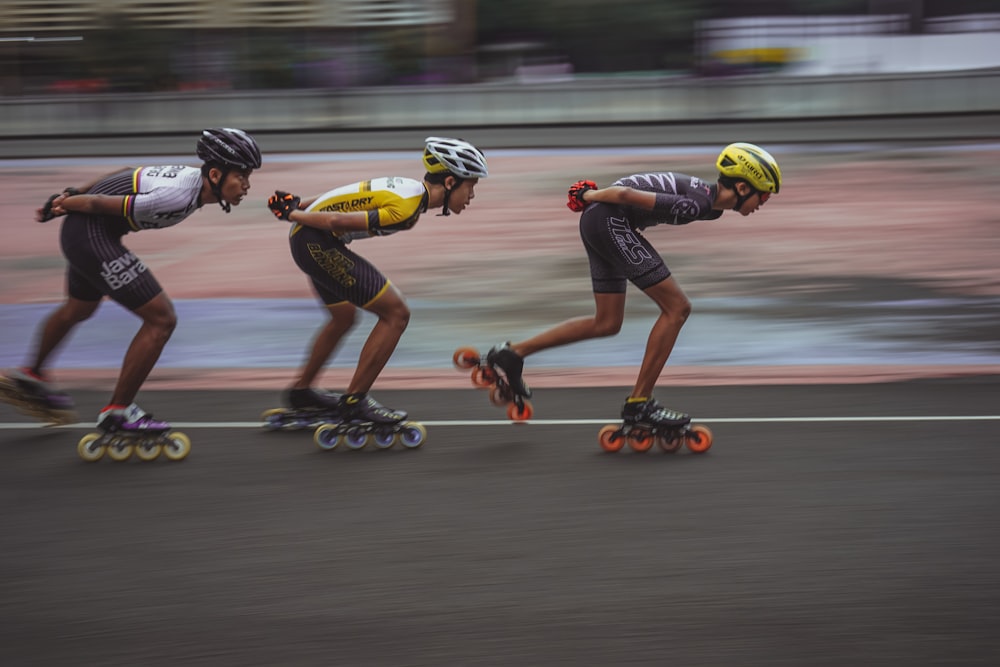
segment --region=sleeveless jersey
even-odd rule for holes
[[[124,197],[120,217],[105,216],[111,229],[120,234],[147,229],[161,228],[175,225],[191,215],[200,207],[199,197],[202,187],[201,169],[188,166],[146,166],[112,175],[100,181],[91,188],[87,194],[100,194]]]
[[[362,211],[367,212],[369,223],[376,221],[386,234],[412,227],[427,209],[428,193],[422,181],[401,177],[381,177],[336,188],[321,195],[306,210],[312,212],[322,211],[347,213]],[[367,231],[332,233],[346,243],[357,238],[370,238]],[[303,226],[295,224],[290,231],[290,235],[295,235]]]
[[[697,220],[707,220],[719,218],[723,212],[711,209],[717,193],[717,185],[708,183],[699,178],[675,172],[636,174],[618,179],[613,185],[630,187],[637,190],[656,193],[656,203],[652,211],[626,206],[628,220],[633,228],[641,229],[660,224],[682,225]]]

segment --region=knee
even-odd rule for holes
[[[394,302],[390,307],[386,308],[379,313],[380,318],[382,322],[396,330],[403,331],[407,328],[410,318],[410,310],[406,303],[401,299]]]
[[[164,307],[155,309],[145,314],[144,318],[144,324],[153,330],[160,337],[164,339],[170,338],[177,325],[178,319],[172,304],[168,304]]]
[[[686,321],[689,317],[692,311],[692,304],[686,297],[682,297],[671,309],[670,315],[672,315],[678,324],[678,326],[683,326]]]
[[[595,320],[594,324],[593,331],[595,337],[608,337],[616,335],[620,332],[623,322],[623,318],[614,318],[616,319]]]
[[[71,325],[75,325],[87,320],[95,313],[100,302],[67,301],[60,310],[58,314],[61,319]]]

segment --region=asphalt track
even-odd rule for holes
[[[86,425],[44,430],[0,404],[0,536],[0,665],[908,665],[996,665],[1000,656],[1000,539],[995,522],[1000,499],[999,377],[983,376],[884,384],[673,388],[665,400],[689,410],[716,433],[709,454],[600,453],[595,438],[600,423],[613,417],[624,388],[541,389],[534,400],[539,423],[512,426],[479,390],[382,391],[378,397],[428,424],[429,440],[420,451],[319,451],[308,432],[264,432],[255,425],[258,413],[274,404],[274,392],[143,392],[142,401],[192,436],[193,452],[183,463],[82,463],[74,451]],[[75,390],[81,415],[94,415],[106,395]]]

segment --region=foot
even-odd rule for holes
[[[525,383],[522,376],[523,368],[523,358],[511,349],[510,343],[506,342],[502,345],[495,346],[487,353],[487,363],[501,370],[513,392],[525,398],[530,398],[532,394],[531,390]]]
[[[622,419],[628,424],[635,424],[640,423],[654,425],[677,426],[683,426],[690,423],[690,415],[663,407],[651,398],[641,402],[630,402],[626,400],[621,413]]]
[[[147,413],[134,403],[125,408],[106,408],[99,414],[97,427],[104,432],[114,432],[118,431],[138,433],[147,432],[159,433],[171,430],[171,425],[165,421],[153,419],[152,414]]]
[[[74,410],[74,403],[72,399],[67,393],[57,390],[42,377],[26,369],[15,369],[6,373],[6,377],[11,381],[16,389],[28,400],[36,400],[48,409],[59,411]]]
[[[291,389],[286,391],[283,398],[286,406],[295,409],[321,409],[336,410],[339,405],[341,394],[336,393],[323,390],[315,390],[311,388],[306,388],[302,389]]]
[[[346,420],[368,421],[380,424],[393,424],[401,422],[407,418],[407,412],[399,410],[394,410],[383,406],[366,394],[346,394],[341,397],[339,407],[341,413]]]

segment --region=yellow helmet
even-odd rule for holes
[[[485,157],[481,151],[468,142],[458,139],[438,137],[428,137],[425,141],[425,149],[423,155],[423,162],[428,173],[450,173],[459,178],[485,178],[489,175]]]
[[[716,165],[721,175],[726,177],[745,180],[754,188],[761,192],[778,193],[781,185],[781,171],[776,161],[768,152],[753,144],[747,143],[732,143],[724,148],[718,157]]]

